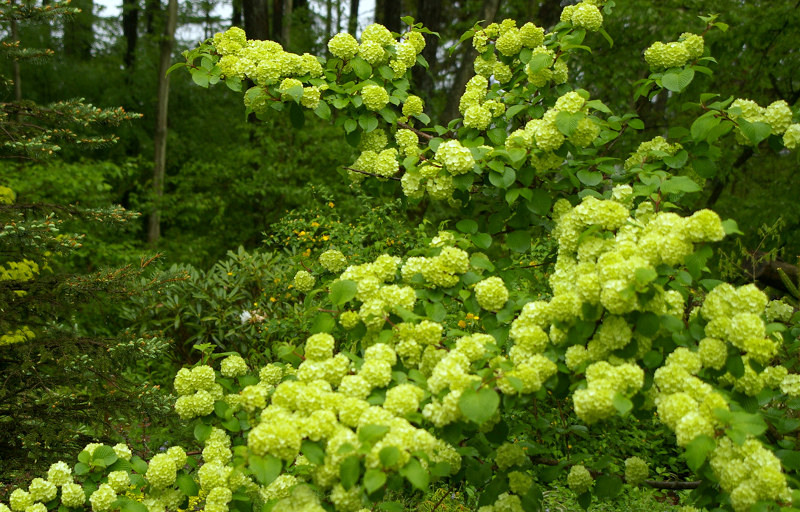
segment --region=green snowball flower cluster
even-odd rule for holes
[[[496,276],[492,276],[481,281],[475,285],[475,296],[480,306],[484,309],[491,311],[500,311],[509,299],[509,293],[502,279]]]
[[[682,149],[681,145],[677,143],[671,144],[660,135],[648,141],[640,143],[636,150],[625,162],[624,166],[627,171],[636,167],[641,167],[646,164],[660,160],[667,156],[674,156],[678,151]]]
[[[573,465],[570,469],[567,479],[567,483],[570,489],[579,495],[589,491],[594,484],[594,480],[588,470],[582,465]]]
[[[754,123],[758,122],[770,124],[772,135],[779,135],[784,134],[792,125],[793,113],[787,102],[783,100],[779,100],[772,103],[766,107],[759,106],[755,101],[739,98],[732,102],[728,110],[728,114],[734,121],[743,120],[749,123]],[[744,134],[740,126],[737,126],[735,133],[737,142],[746,145],[752,145],[752,142]],[[784,137],[784,145],[789,149],[795,149],[786,144],[786,137]]]
[[[366,108],[373,111],[377,111],[386,106],[389,101],[389,94],[384,88],[378,85],[371,85],[371,84],[363,87],[360,93]]]
[[[409,95],[403,103],[402,112],[403,116],[415,116],[419,115],[423,113],[424,105],[423,99],[418,96],[414,95]]]
[[[568,5],[563,8],[559,21],[566,22],[571,22],[575,27],[579,27],[594,32],[599,31],[602,27],[603,21],[603,17],[598,7],[591,2],[583,1],[575,5]]]
[[[337,58],[344,60],[351,60],[359,51],[358,41],[353,36],[348,33],[336,33],[328,42],[327,46],[332,55]]]
[[[334,249],[323,252],[319,257],[319,262],[327,271],[335,273],[340,272],[345,268],[347,264],[346,259],[343,253]]]
[[[731,504],[736,512],[748,512],[751,506],[761,500],[774,500],[788,502],[792,499],[785,476],[782,472],[780,460],[757,440],[753,438],[747,440],[740,446],[723,436],[716,439],[717,444],[710,457],[710,465],[719,479],[720,488],[730,494]]]
[[[653,71],[662,70],[668,68],[681,67],[691,60],[696,60],[703,56],[704,48],[704,40],[702,36],[689,33],[683,33],[678,41],[666,43],[660,42],[656,42],[646,49],[644,53],[645,60]]]
[[[220,372],[223,376],[230,377],[238,377],[247,374],[249,370],[245,361],[240,355],[231,355],[222,360],[220,367]]]
[[[215,382],[214,370],[208,366],[198,366],[191,370],[184,368],[178,371],[174,380],[174,387],[179,396],[175,405],[176,412],[184,419],[189,419],[208,414],[212,411],[215,400],[221,399],[224,393],[221,386]]]
[[[615,414],[614,397],[618,394],[629,397],[639,391],[644,383],[644,371],[635,364],[625,363],[614,366],[605,361],[599,361],[588,366],[586,370],[587,388],[576,390],[573,394],[574,409],[577,416],[588,424],[609,418]]]
[[[786,130],[783,137],[783,142],[784,146],[788,149],[793,150],[800,146],[800,124],[791,124]]]
[[[293,279],[293,285],[299,292],[304,293],[308,292],[312,290],[317,279],[306,270],[299,270],[295,275]]]
[[[633,456],[635,457],[630,457],[625,460],[625,479],[628,484],[635,486],[637,486],[645,482],[649,475],[649,468],[647,463],[639,457]]]

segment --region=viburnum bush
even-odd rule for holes
[[[11,510],[28,512],[62,507],[145,512],[200,507],[208,511],[403,510],[398,496],[444,484],[474,489],[479,512],[539,510],[542,484],[563,476],[585,508],[596,498],[614,497],[626,484],[693,489],[687,510],[795,510],[800,497],[797,407],[800,403],[795,310],[751,285],[737,286],[717,280],[709,268],[714,244],[739,229],[710,210],[690,211],[697,193],[718,173],[721,154],[737,144],[781,151],[797,148],[800,129],[785,101],[765,105],[703,93],[686,107],[697,114],[688,127],[673,126],[665,135],[642,141],[632,154],[615,154],[616,143],[646,128],[634,113],[615,114],[600,100],[570,86],[571,59],[584,50],[587,33],[598,32],[612,44],[602,25],[614,3],[595,0],[565,7],[560,22],[551,30],[506,19],[465,33],[479,54],[459,106],[463,118],[432,127],[421,98],[412,94],[410,68],[422,64],[426,29],[407,17],[408,31],[397,35],[378,24],[367,27],[359,40],[342,32],[328,42],[331,58],[290,54],[274,41],[250,41],[235,27],[186,53],[186,66],[202,87],[222,81],[235,90],[254,83],[244,94],[245,108],[259,117],[286,111],[298,129],[306,122],[306,110],[341,127],[359,156],[342,172],[357,185],[369,180],[396,182],[408,202],[443,201],[460,213],[452,230],[441,230],[427,246],[355,263],[344,241],[332,239],[298,266],[290,292],[302,301],[307,331],[279,345],[275,362],[253,369],[239,355],[205,353],[202,362],[175,375],[176,413],[193,422],[200,449],[189,453],[175,446],[146,462],[130,455],[129,448],[89,445],[73,468],[62,463],[10,496]],[[526,435],[537,415],[535,404],[551,398],[563,400],[588,436],[619,418],[658,418],[671,432],[696,480],[669,483],[651,480],[647,461],[635,455],[612,464],[556,454]],[[640,82],[635,99],[647,101],[657,94],[678,95],[714,62],[702,36],[709,30],[728,28],[710,15],[701,34],[685,33],[646,48],[641,66],[652,73]]]

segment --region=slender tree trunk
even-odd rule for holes
[[[253,39],[265,40],[270,38],[270,26],[268,12],[267,0],[242,0],[242,4],[244,17],[244,26],[247,37]]]
[[[383,5],[382,24],[387,27],[390,31],[399,33],[401,29],[402,4],[404,3],[400,0],[383,0]],[[428,0],[431,3],[439,3],[437,2],[432,2]]]
[[[413,78],[419,94],[429,106],[434,86],[433,76],[435,76],[437,64],[437,54],[439,43],[439,38],[433,35],[425,34],[426,45],[422,52],[422,56],[428,62],[430,67],[426,70],[420,66],[413,67]],[[438,1],[434,1],[418,0],[417,21],[432,31],[439,32],[442,27],[442,4]]]
[[[242,0],[232,0],[232,15],[231,20],[232,26],[242,27],[243,23]]]
[[[126,68],[132,69],[135,59],[135,53],[138,37],[138,20],[139,8],[137,0],[123,0],[122,17],[122,26],[124,38],[126,43],[126,47],[123,59]]]
[[[350,9],[348,21],[348,32],[355,37],[358,26],[359,0],[350,0]]]
[[[326,0],[326,6],[325,29],[325,33],[326,41],[330,40],[334,34],[332,33],[333,17],[333,0]],[[327,44],[326,46],[326,52],[327,50]]]
[[[289,48],[291,43],[291,33],[293,17],[293,0],[283,0],[282,26],[281,33],[281,41],[285,48]]]
[[[446,123],[453,119],[460,117],[460,113],[458,109],[460,99],[466,84],[474,73],[473,63],[477,53],[471,45],[465,47],[465,51],[461,52],[462,57],[459,66],[443,115],[443,121]],[[492,23],[496,17],[500,6],[501,0],[484,0],[482,17],[485,21],[484,26]]]
[[[169,78],[166,73],[171,63],[177,20],[177,0],[168,0],[167,17],[160,46],[160,56],[158,85],[156,127],[154,142],[154,164],[153,183],[154,207],[149,220],[148,243],[155,246],[160,238],[160,225],[166,161],[167,126],[168,116]]]
[[[162,8],[160,0],[145,0],[145,30],[148,35],[153,35],[156,31],[156,25],[155,20]]]
[[[22,102],[22,91],[21,74],[19,60],[13,57],[12,64],[12,70],[14,86],[14,96],[16,104]],[[17,20],[12,18],[11,21],[11,39],[12,43],[19,43],[19,36]],[[12,9],[16,5],[16,0],[11,0]],[[22,121],[21,115],[19,115],[17,120],[20,124]]]
[[[283,12],[284,0],[273,0],[272,19],[272,24],[271,39],[275,40],[283,44],[282,38],[283,32]]]

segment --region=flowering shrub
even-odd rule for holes
[[[246,108],[260,116],[287,109],[297,127],[305,122],[305,108],[340,125],[360,154],[346,172],[355,184],[367,179],[396,181],[410,202],[427,196],[461,211],[454,230],[442,230],[424,247],[349,264],[337,240],[319,248],[319,263],[296,269],[292,286],[301,299],[306,334],[275,349],[278,359],[256,370],[238,355],[227,355],[217,370],[208,358],[175,376],[176,409],[182,418],[195,420],[194,433],[203,450],[190,456],[177,446],[145,463],[120,447],[87,447],[74,468],[75,484],[60,466],[51,470],[50,483],[37,481],[11,495],[12,510],[84,505],[73,485],[81,485],[93,510],[173,510],[193,500],[208,510],[338,511],[403,510],[390,493],[428,489],[433,482],[456,481],[479,491],[478,512],[539,510],[542,485],[562,474],[582,505],[618,494],[623,483],[663,485],[650,479],[647,461],[633,456],[613,467],[568,457],[554,461],[544,446],[524,437],[530,427],[523,418],[532,401],[552,396],[563,399],[587,432],[619,417],[655,417],[670,430],[697,480],[689,483],[693,507],[740,512],[792,506],[799,498],[796,410],[800,378],[795,372],[792,311],[773,303],[755,285],[736,286],[711,278],[712,245],[738,229],[709,210],[681,211],[716,172],[715,161],[727,144],[794,146],[793,112],[781,101],[764,108],[745,100],[716,101],[714,94],[702,94],[691,128],[643,141],[632,155],[610,154],[617,138],[645,127],[634,114],[614,115],[601,101],[568,86],[570,58],[584,50],[587,30],[611,38],[601,27],[614,2],[586,1],[566,8],[552,31],[508,20],[465,33],[480,53],[461,101],[463,119],[431,128],[420,98],[409,93],[410,68],[421,63],[424,27],[413,23],[399,38],[378,24],[366,28],[360,41],[344,33],[330,39],[330,60],[287,53],[275,42],[248,41],[236,27],[188,52],[186,65],[200,85],[222,81],[237,90],[246,77],[256,84],[243,95]],[[652,44],[643,57],[653,73],[641,81],[637,96],[682,92],[711,59],[701,35],[686,33],[675,42]],[[548,245],[552,248],[546,286],[520,259]],[[718,24],[706,17],[707,31]]]

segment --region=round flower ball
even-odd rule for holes
[[[492,276],[476,284],[475,289],[475,296],[480,306],[484,309],[491,311],[497,311],[503,308],[509,297],[509,293],[502,279],[496,276]]]
[[[389,100],[389,94],[383,87],[375,85],[366,85],[361,91],[361,95],[365,106],[368,110],[377,111],[385,107]]]
[[[316,279],[308,272],[304,270],[300,270],[295,274],[293,282],[294,286],[298,291],[303,292],[307,292],[313,289]]]
[[[248,371],[247,365],[244,359],[238,355],[231,355],[223,360],[221,363],[220,370],[221,374],[226,377],[236,377],[245,375]]]

